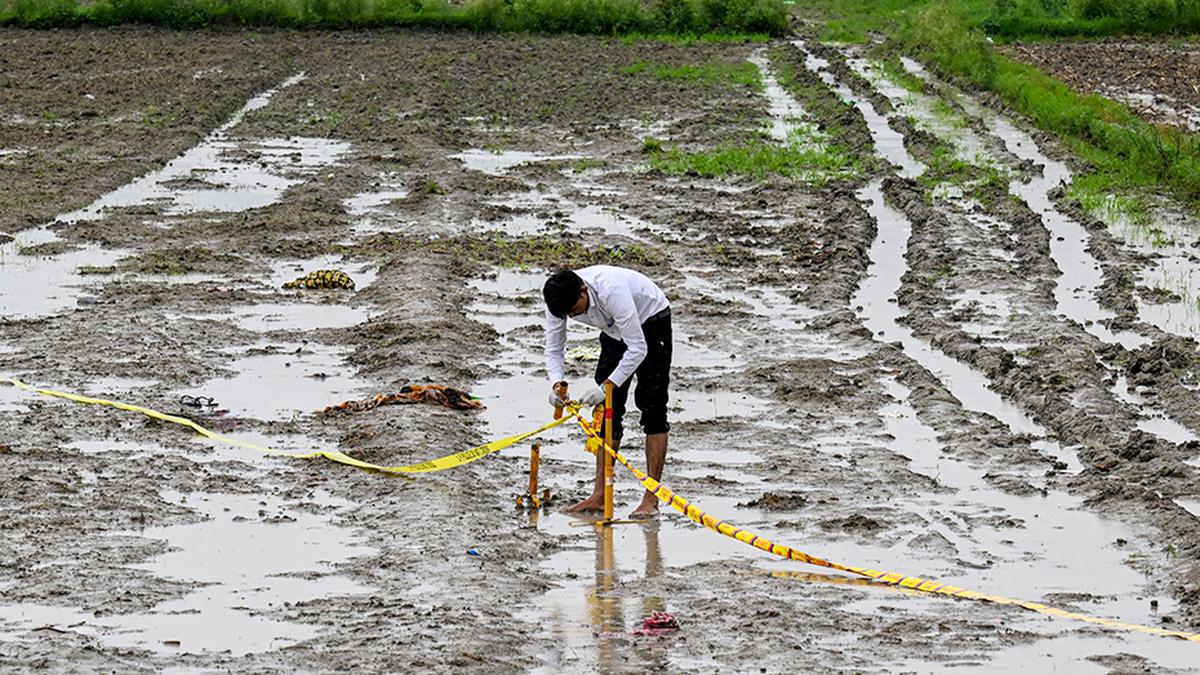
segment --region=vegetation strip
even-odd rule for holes
[[[1084,200],[1094,204],[1098,196],[1113,193],[1127,196],[1135,189],[1152,190],[1163,187],[1193,208],[1200,208],[1200,136],[1170,127],[1160,127],[1139,119],[1128,107],[1098,95],[1079,95],[1060,81],[1034,68],[998,54],[980,25],[984,25],[978,3],[973,0],[938,0],[931,2],[905,2],[898,0],[872,3],[844,0],[818,3],[808,0],[804,11],[827,20],[820,38],[831,39],[830,26],[843,25],[842,38],[865,41],[869,32],[880,30],[890,33],[890,45],[925,61],[937,72],[952,79],[999,94],[1002,100],[1037,126],[1060,137],[1067,147],[1093,169],[1079,177]]]
[[[340,29],[397,26],[484,31],[626,35],[782,34],[788,30],[787,12],[782,0],[657,0],[648,4],[635,0],[472,0],[456,5],[443,0],[95,0],[8,0],[0,4],[0,25],[44,28],[89,25],[151,24],[179,28],[199,28],[221,25]]]

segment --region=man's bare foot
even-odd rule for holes
[[[604,511],[603,496],[597,496],[593,495],[565,509],[564,512],[571,513],[579,513],[600,512]]]
[[[659,514],[659,509],[658,500],[650,502],[643,501],[629,516],[630,519],[655,519]]]

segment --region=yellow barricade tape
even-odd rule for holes
[[[270,455],[301,459],[322,458],[361,469],[388,473],[401,474],[436,472],[464,465],[506,448],[557,426],[572,418],[564,416],[534,430],[502,439],[446,456],[406,466],[382,466],[362,461],[338,451],[317,451],[309,453],[292,453],[273,449],[228,437],[209,430],[190,419],[164,413],[147,408],[121,402],[89,397],[71,393],[37,388],[20,381],[9,379],[8,383],[21,389],[52,397],[60,398],[81,403],[107,406],[138,413],[163,421],[185,426],[208,438],[224,443],[255,450]]]
[[[1048,615],[1142,633],[1179,638],[1200,643],[1200,634],[1128,623],[1066,611],[1041,604],[973,591],[923,578],[845,565],[809,555],[796,549],[772,542],[704,512],[695,504],[674,493],[668,488],[633,465],[623,456],[608,445],[576,410],[573,415],[594,444],[597,440],[605,451],[632,473],[642,485],[659,499],[695,522],[719,533],[778,556],[804,563],[850,573],[881,583],[931,594],[1015,606]]]

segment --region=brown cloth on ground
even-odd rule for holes
[[[429,403],[456,410],[478,409],[483,407],[482,402],[471,398],[467,392],[442,385],[405,385],[398,393],[377,395],[368,399],[346,401],[323,409],[319,414],[326,415],[341,412],[361,412],[373,409],[382,405],[398,404]]]

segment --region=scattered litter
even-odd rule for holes
[[[672,614],[666,612],[656,611],[649,616],[643,619],[643,624],[641,629],[637,629],[633,631],[633,636],[655,636],[679,631],[680,627],[676,619]]]
[[[581,346],[573,349],[568,352],[568,357],[575,361],[598,361],[600,356],[600,349],[597,347],[587,347]]]
[[[355,283],[349,275],[339,270],[324,269],[315,271],[283,284],[283,288],[288,289],[298,288],[317,289],[328,289],[343,288],[351,290],[355,290]]]
[[[465,391],[441,385],[405,385],[398,393],[377,395],[366,399],[346,401],[323,409],[317,414],[326,415],[341,412],[364,412],[383,405],[398,404],[429,403],[455,410],[479,409],[484,407],[482,402]]]
[[[471,548],[467,550],[467,554],[471,556],[479,556],[481,555],[477,548]]]

